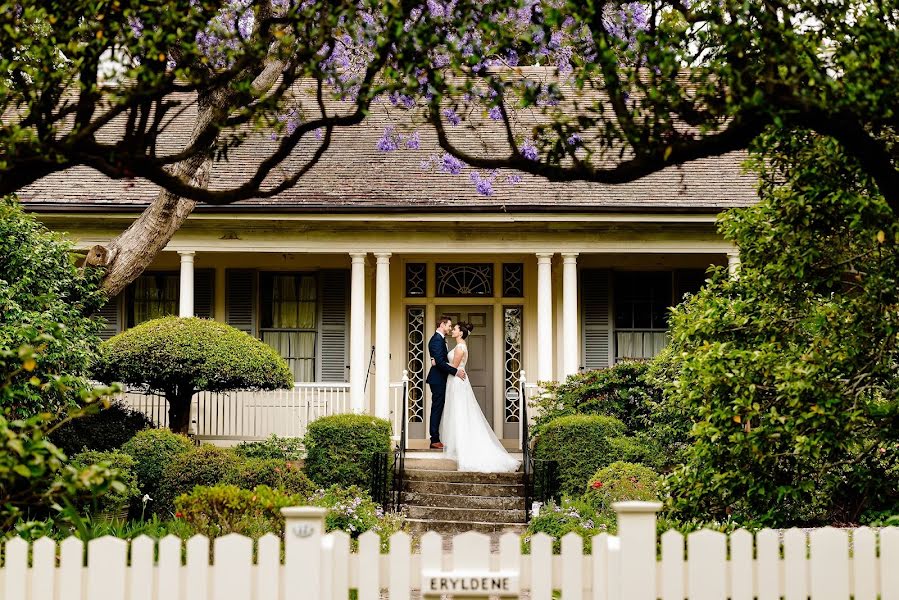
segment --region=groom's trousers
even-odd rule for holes
[[[441,383],[429,383],[431,391],[431,400],[430,423],[429,430],[431,443],[435,443],[440,441],[440,436],[439,429],[445,402],[446,388],[446,380]]]

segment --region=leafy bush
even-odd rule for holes
[[[159,490],[156,505],[156,511],[165,514],[173,509],[175,499],[182,494],[188,493],[197,486],[214,486],[219,484],[233,482],[239,479],[242,460],[231,450],[210,445],[203,445],[173,459],[165,468]]]
[[[534,454],[536,460],[551,460],[557,462],[561,492],[571,495],[581,494],[588,479],[600,468],[609,464],[612,451],[611,439],[619,437],[624,433],[625,427],[623,423],[614,417],[594,415],[571,415],[558,418],[544,425],[541,436],[536,439]]]
[[[286,461],[298,461],[303,459],[305,453],[302,438],[280,437],[273,434],[264,441],[244,442],[237,445],[234,449],[237,454],[247,458],[278,459]]]
[[[312,422],[309,426],[304,442],[307,452],[305,464],[306,473],[319,486],[327,487],[335,484],[345,486],[355,485],[368,488],[370,483],[372,458],[375,453],[391,451],[391,424],[386,420],[366,415],[347,414],[322,417]]]
[[[194,447],[190,439],[182,435],[175,434],[167,430],[149,429],[139,432],[122,446],[122,451],[130,455],[135,461],[134,469],[140,494],[148,494],[153,500],[152,506],[158,506],[160,498],[160,487],[164,474],[171,462],[191,451]]]
[[[592,549],[592,537],[601,533],[612,533],[610,525],[615,521],[610,521],[597,513],[591,505],[583,501],[565,497],[560,504],[550,502],[540,507],[538,511],[529,522],[522,541],[524,552],[530,552],[531,538],[538,533],[544,533],[553,537],[553,553],[561,553],[561,538],[572,532],[579,534],[583,538],[585,553],[590,553]]]
[[[619,461],[601,469],[593,476],[588,484],[584,500],[602,514],[614,517],[613,503],[627,500],[656,501],[660,498],[661,478],[651,469],[642,465]]]
[[[366,491],[356,486],[342,487],[335,485],[325,490],[320,490],[313,495],[310,500],[313,505],[327,508],[326,531],[339,530],[346,531],[354,541],[364,532],[373,531],[380,536],[382,553],[388,549],[389,538],[392,534],[404,529],[404,521],[399,515],[384,513],[383,509],[372,500]]]
[[[94,366],[94,376],[101,381],[120,381],[127,384],[145,385],[151,390],[164,394],[169,405],[169,422],[172,430],[181,433],[187,432],[192,396],[199,391],[224,391],[242,389],[267,390],[292,387],[294,378],[287,364],[273,348],[243,332],[223,323],[197,318],[164,317],[145,322],[101,343],[99,356]]]
[[[123,484],[108,490],[87,505],[96,511],[102,512],[113,513],[128,509],[132,501],[140,495],[135,474],[135,461],[130,455],[120,451],[98,451],[90,450],[75,455],[70,459],[70,464],[81,471],[95,465],[109,469],[116,474],[116,479]]]
[[[315,484],[304,474],[300,468],[291,463],[276,459],[253,459],[243,459],[239,462],[237,471],[233,478],[225,483],[232,483],[243,489],[252,489],[258,486],[263,485],[308,498],[316,489]]]
[[[102,451],[118,449],[139,432],[152,427],[152,421],[142,413],[130,409],[115,401],[108,407],[96,413],[68,420],[53,432],[51,439],[55,445],[68,454],[73,454],[84,449]]]
[[[174,502],[175,516],[188,524],[194,532],[211,538],[232,533],[258,538],[267,533],[283,535],[284,519],[280,512],[281,508],[306,504],[305,497],[260,485],[252,490],[242,489],[233,485],[220,484],[212,486],[196,486],[188,493],[179,495]]]

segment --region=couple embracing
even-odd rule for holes
[[[474,327],[464,321],[454,325],[450,317],[442,316],[438,319],[437,328],[428,345],[432,363],[426,380],[433,396],[430,417],[430,447],[444,450],[446,457],[457,461],[459,471],[488,472],[513,472],[518,470],[520,462],[511,457],[499,441],[480,408],[465,370],[469,354],[466,341]],[[455,341],[455,348],[448,350],[445,338],[450,333]]]

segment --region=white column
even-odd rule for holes
[[[376,277],[376,307],[375,358],[375,415],[384,419],[389,417],[389,393],[390,373],[389,369],[390,353],[390,283],[389,264],[391,253],[376,253],[377,264]]]
[[[179,305],[179,317],[190,317],[194,315],[194,251],[179,251],[180,259],[180,282]]]
[[[548,381],[553,380],[553,338],[552,315],[552,280],[551,267],[552,253],[537,253],[537,282],[538,286],[537,295],[537,375],[538,381]]]
[[[364,390],[367,367],[365,348],[365,263],[366,253],[351,253],[352,262],[351,279],[350,358],[350,402],[352,412],[363,413],[365,405],[365,395]]]
[[[577,373],[579,369],[579,353],[580,341],[578,329],[577,298],[577,259],[578,253],[562,253],[563,265],[563,363],[560,379]]]
[[[727,253],[728,259],[728,272],[731,278],[735,279],[738,277],[738,273],[740,265],[739,249],[735,249]]]

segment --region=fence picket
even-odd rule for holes
[[[784,594],[785,600],[806,600],[808,596],[808,576],[807,549],[808,540],[805,532],[797,528],[791,528],[785,532],[783,541],[784,553]]]
[[[334,555],[334,537],[330,534],[322,536],[321,545],[320,586],[321,584],[320,595],[321,600],[333,600],[336,596],[333,591],[334,581],[333,565]]]
[[[212,595],[213,600],[246,600],[251,598],[252,539],[234,533],[214,539],[214,557]]]
[[[594,536],[591,541],[592,551],[592,557],[591,561],[593,588],[592,600],[608,600],[609,572],[609,535],[605,533]]]
[[[195,535],[186,542],[186,571],[187,575],[186,590],[186,596],[188,600],[200,599],[205,600],[209,598],[210,548],[210,542],[205,536]]]
[[[397,532],[390,537],[389,556],[389,600],[409,600],[411,587],[411,538],[404,532]]]
[[[333,539],[334,548],[333,553],[335,564],[332,573],[333,578],[332,589],[335,599],[341,600],[349,597],[349,570],[350,548],[350,540],[349,535],[342,531],[336,531],[330,534]]]
[[[28,565],[28,543],[16,536],[5,543],[5,556],[4,600],[26,600]]]
[[[56,571],[56,542],[43,536],[33,544],[32,574],[31,581],[31,600],[54,600],[54,587]]]
[[[125,597],[126,586],[127,544],[124,540],[109,536],[104,536],[93,540],[88,543],[88,561],[87,596],[88,600],[120,600]]]
[[[881,600],[899,600],[899,569],[890,567],[890,565],[899,565],[899,527],[888,527],[880,530],[880,586]]]
[[[809,537],[811,548],[810,570],[811,580],[810,592],[812,600],[841,600],[849,598],[848,536],[845,531],[828,527],[813,531]]]
[[[756,534],[757,556],[757,570],[756,568],[758,600],[777,600],[781,597],[780,588],[780,546],[778,533],[770,529],[763,529]]]
[[[551,570],[552,560],[552,537],[542,532],[531,537],[531,565],[530,569],[531,575],[531,600],[552,600],[552,574]]]
[[[702,530],[697,532],[690,533],[687,538],[688,556],[688,597],[692,600],[722,600],[727,597],[725,574],[726,562],[726,536],[722,533],[709,530]]]
[[[661,538],[662,548],[662,567],[661,572],[662,600],[683,600],[685,596],[684,591],[684,538],[682,534],[673,530],[664,533]]]
[[[167,535],[159,541],[158,553],[157,586],[159,597],[168,600],[177,600],[181,598],[180,574],[181,562],[182,539],[173,535]]]
[[[500,555],[499,560],[499,566],[500,570],[521,573],[522,569],[521,550],[521,541],[519,536],[510,532],[500,535],[499,546]],[[519,577],[520,586],[524,586],[523,577]]]
[[[444,566],[443,563],[442,538],[437,532],[430,531],[422,535],[420,545],[421,546],[420,555],[421,567],[422,571],[443,571]],[[433,597],[433,595],[427,595],[422,589],[422,597]]]
[[[260,538],[258,542],[258,549],[256,579],[256,600],[267,600],[280,598],[280,552],[281,546],[279,537],[270,533]]]
[[[561,546],[562,574],[561,591],[563,600],[581,599],[583,595],[584,582],[583,571],[583,539],[578,533],[570,532],[562,537]]]
[[[84,554],[84,546],[82,541],[74,537],[69,537],[60,544],[60,570],[58,582],[59,594],[59,600],[81,600],[83,596],[83,583],[82,578]]]
[[[730,539],[731,564],[730,593],[731,600],[750,600],[754,597],[753,548],[753,537],[746,529],[739,529],[731,534]]]
[[[380,553],[380,538],[375,532],[369,531],[362,534],[359,538],[358,556],[359,560],[359,575],[358,596],[359,600],[379,600],[380,594],[380,571],[379,567]]]
[[[620,600],[622,596],[620,571],[621,563],[620,538],[616,536],[612,536],[608,538],[608,599],[611,600]]]
[[[854,587],[852,593],[855,600],[875,600],[877,595],[876,586],[876,538],[873,530],[867,527],[861,527],[854,530],[852,534],[853,546],[853,573]]]
[[[128,600],[153,600],[153,576],[155,541],[146,535],[142,535],[132,541],[130,550],[131,558],[131,570],[129,580],[129,591]]]

